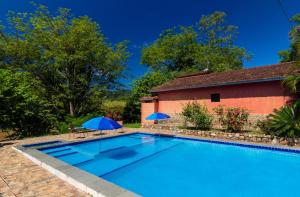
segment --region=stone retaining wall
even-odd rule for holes
[[[278,137],[274,138],[270,135],[258,134],[238,133],[234,133],[217,131],[204,131],[184,130],[179,130],[177,133],[197,136],[210,138],[225,139],[237,141],[244,141],[258,143],[263,143],[276,145],[277,144],[284,145],[288,145],[290,140],[292,139],[287,139],[282,137]],[[296,139],[294,144],[298,144],[300,140]]]
[[[216,130],[208,131],[195,130],[179,129],[175,126],[173,127],[162,125],[150,125],[152,126],[144,127],[145,128],[158,129],[169,130],[174,134],[179,134],[190,135],[208,138],[223,139],[227,140],[242,141],[257,143],[262,143],[275,145],[277,144],[284,145],[288,145],[291,141],[292,139],[285,138],[281,137],[276,137],[275,139],[270,135],[260,134],[240,133],[236,133],[221,131]],[[300,139],[295,139],[295,145],[300,144]]]

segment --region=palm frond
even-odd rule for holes
[[[283,85],[290,89],[291,91],[296,92],[297,90],[297,86],[300,82],[300,75],[293,75],[286,77],[283,81],[283,83],[282,81]]]
[[[300,135],[300,102],[296,102],[291,106],[285,106],[278,110],[275,110],[273,114],[270,115],[271,123],[270,121],[270,126],[275,135],[279,136],[283,136],[292,138]]]

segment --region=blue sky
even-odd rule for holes
[[[236,44],[246,49],[252,56],[252,60],[245,63],[245,67],[249,67],[277,63],[279,59],[277,54],[279,50],[286,49],[289,45],[288,34],[290,27],[288,22],[280,7],[278,0],[105,0],[38,0],[34,1],[48,6],[51,11],[53,11],[60,7],[70,8],[75,16],[87,15],[99,23],[103,32],[110,42],[114,43],[126,40],[130,40],[129,49],[132,55],[128,62],[129,66],[130,79],[123,82],[128,83],[132,80],[142,75],[147,71],[146,67],[140,64],[140,50],[145,44],[153,42],[163,30],[178,25],[192,25],[199,21],[201,15],[209,14],[216,10],[227,12],[229,23],[239,27],[239,35]],[[28,0],[0,0],[0,20],[4,21],[8,10],[21,11],[29,11],[33,9]],[[297,13],[300,13],[300,0],[281,0],[288,16],[290,17]]]

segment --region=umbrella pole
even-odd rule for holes
[[[158,135],[160,138],[160,134],[161,130],[159,120],[157,120],[158,122]]]
[[[99,154],[101,151],[101,138],[102,130],[100,130],[100,134],[99,143]]]

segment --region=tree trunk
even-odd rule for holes
[[[72,102],[69,102],[70,114],[73,118],[75,115],[75,110]]]

